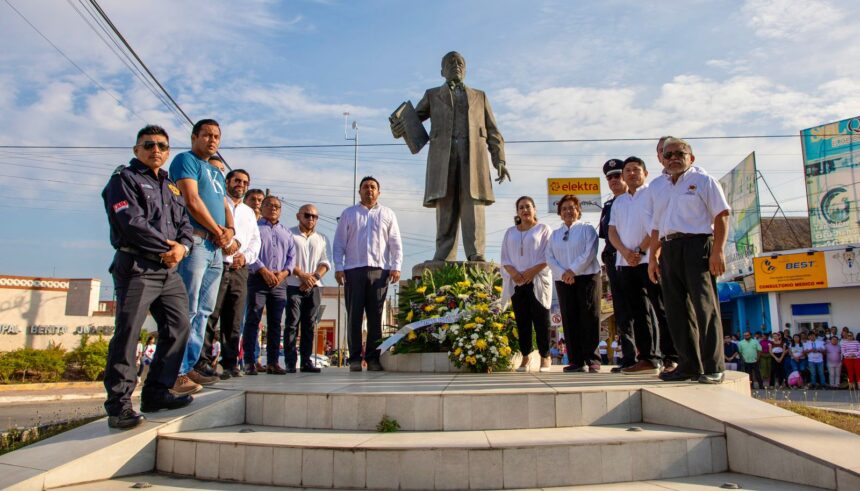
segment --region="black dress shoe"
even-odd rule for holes
[[[383,371],[384,369],[378,359],[370,359],[372,360],[367,360],[367,367],[368,371]]]
[[[349,368],[350,372],[360,372],[362,371],[362,367],[361,362],[352,362],[349,364]]]
[[[479,254],[472,256],[468,258],[469,261],[474,262],[486,262],[486,260],[484,256]]]
[[[583,372],[587,372],[588,368],[583,365],[576,365],[572,364],[564,367],[562,368],[563,372],[572,373]]]
[[[121,429],[131,429],[141,424],[145,420],[144,416],[137,413],[132,409],[128,408],[122,410],[118,416],[108,416],[108,425],[110,428]]]
[[[155,412],[164,409],[171,410],[180,408],[190,405],[194,398],[190,395],[176,396],[168,392],[166,392],[160,395],[152,397],[141,397],[141,402],[140,407],[141,411],[146,413]]]
[[[724,372],[718,372],[714,373],[703,374],[698,377],[698,382],[704,384],[721,384],[724,380]]]
[[[661,372],[658,376],[660,380],[668,382],[687,381],[694,380],[698,380],[698,375],[694,376],[689,374],[682,373],[677,369],[670,372]]]
[[[288,373],[296,373],[297,371],[297,370],[294,366],[290,366],[285,370],[287,374]]]
[[[312,366],[314,365],[302,365],[300,369],[301,373],[320,373],[321,369],[318,367]]]

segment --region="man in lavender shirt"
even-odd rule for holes
[[[256,375],[257,371],[254,358],[254,347],[264,307],[267,311],[267,374],[284,374],[288,371],[295,372],[294,366],[285,370],[278,365],[281,337],[281,324],[287,301],[286,279],[295,266],[295,249],[292,233],[279,221],[282,204],[276,196],[266,196],[261,207],[262,215],[258,223],[261,245],[257,260],[249,265],[248,290],[246,316],[243,332],[243,348],[247,375]]]

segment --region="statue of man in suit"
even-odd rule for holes
[[[489,168],[488,151],[493,166],[497,171],[497,182],[502,183],[506,177],[510,182],[510,175],[505,166],[504,141],[497,127],[493,112],[484,92],[463,85],[467,66],[463,56],[456,52],[449,52],[442,58],[441,73],[446,82],[439,87],[428,89],[414,110],[422,122],[430,117],[431,126],[425,185],[424,206],[436,208],[436,223],[437,227],[435,261],[456,261],[458,224],[461,223],[464,248],[468,261],[485,261],[485,207],[495,202]],[[396,121],[390,126],[396,139],[402,137],[405,131],[402,122]]]

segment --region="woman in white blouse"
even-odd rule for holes
[[[600,267],[597,259],[598,237],[596,229],[591,225],[579,221],[582,215],[580,200],[572,195],[565,195],[558,203],[558,213],[563,221],[562,225],[552,233],[549,246],[546,251],[546,259],[555,281],[570,364],[562,369],[566,372],[582,372],[599,373],[601,364],[596,352],[599,340],[599,321],[601,292]]]
[[[546,250],[551,232],[550,226],[537,223],[535,203],[531,197],[523,196],[516,201],[517,214],[515,218],[516,225],[507,230],[504,237],[501,252],[501,259],[503,282],[503,301],[511,300],[518,331],[519,345],[523,358],[520,366],[516,371],[528,371],[529,355],[533,348],[533,338],[536,337],[538,349],[541,359],[540,371],[549,371],[551,366],[549,333],[552,290],[551,285],[551,275],[546,263]]]

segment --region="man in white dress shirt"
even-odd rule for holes
[[[621,295],[620,301],[625,302],[633,323],[634,337],[638,355],[637,363],[621,370],[622,374],[657,374],[662,366],[659,323],[666,325],[659,285],[650,282],[648,278],[649,247],[651,235],[651,213],[645,203],[648,199],[647,169],[643,160],[632,155],[624,161],[622,177],[627,185],[627,192],[615,199],[610,220],[609,239],[618,252],[614,267],[618,270]]]
[[[383,369],[379,361],[380,352],[376,349],[381,337],[382,314],[389,283],[399,282],[403,255],[399,227],[393,210],[379,204],[380,184],[375,178],[368,176],[362,179],[359,187],[360,203],[344,210],[339,219],[333,243],[333,254],[335,265],[335,277],[338,283],[345,286],[348,321],[348,342],[350,371],[362,371],[362,358],[367,362],[368,370],[379,371]],[[367,335],[365,351],[362,355],[362,329],[363,313],[367,318]]]
[[[213,363],[211,347],[216,333],[220,330],[221,356],[221,363],[223,370],[220,376],[223,380],[244,375],[238,366],[239,345],[247,293],[248,265],[256,261],[261,245],[259,232],[254,211],[242,201],[250,183],[250,177],[248,172],[242,169],[236,169],[229,172],[226,177],[228,199],[233,215],[236,232],[235,241],[238,245],[238,250],[231,255],[224,254],[224,267],[215,307],[208,320],[205,340],[201,358],[197,365],[197,370],[203,371],[205,366],[212,367]]]
[[[322,286],[322,278],[330,268],[328,249],[329,245],[327,237],[315,230],[319,217],[317,209],[312,203],[301,206],[296,215],[298,225],[290,229],[296,249],[296,261],[292,275],[287,278],[287,288],[286,327],[284,335],[285,364],[289,367],[295,367],[297,362],[296,337],[301,326],[299,340],[301,361],[300,372],[320,373],[321,369],[312,361],[314,337],[314,329],[317,319],[321,302],[320,286]]]
[[[660,378],[667,381],[675,381],[695,379],[705,384],[722,383],[725,367],[721,342],[722,330],[716,284],[716,278],[725,272],[724,250],[727,234],[729,207],[720,183],[701,169],[692,166],[695,157],[689,144],[681,139],[669,138],[663,143],[663,163],[666,173],[651,184],[654,201],[650,250],[651,258],[648,270],[652,282],[661,282],[670,331],[679,356],[679,365],[674,371],[661,373]]]

